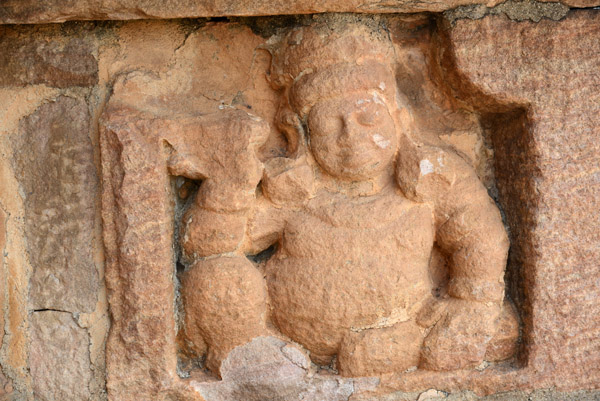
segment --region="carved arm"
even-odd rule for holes
[[[427,308],[418,319],[418,324],[431,329],[424,341],[420,364],[422,368],[433,370],[451,370],[478,366],[483,361],[488,343],[495,331],[504,295],[504,283],[503,279],[509,244],[500,213],[472,168],[455,153],[432,147],[416,147],[399,159],[397,170],[398,183],[405,194],[412,199],[433,204],[437,231],[436,240],[440,248],[449,258],[451,271],[448,291],[450,298],[442,300],[431,308]]]

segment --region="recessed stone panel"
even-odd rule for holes
[[[31,309],[49,309],[73,312],[92,312],[96,307],[98,287],[98,277],[93,258],[93,244],[98,188],[98,179],[94,162],[94,152],[90,134],[90,117],[87,104],[81,97],[62,96],[42,105],[32,114],[21,120],[18,134],[14,138],[13,165],[20,183],[25,207],[25,232],[28,256],[32,269],[29,291]]]
[[[600,231],[596,216],[598,211],[600,151],[598,147],[600,99],[600,15],[596,12],[579,11],[558,22],[545,21],[516,23],[501,17],[489,17],[479,21],[462,20],[448,31],[459,73],[484,94],[495,97],[505,104],[517,105],[527,111],[499,119],[493,141],[502,161],[496,165],[502,203],[506,204],[508,221],[515,242],[514,269],[524,302],[525,344],[528,354],[528,364],[538,375],[548,374],[549,384],[566,389],[598,385],[598,370],[590,370],[585,367],[600,365],[599,277],[598,271]],[[515,135],[523,130],[529,134]]]
[[[104,2],[100,11],[87,3],[2,4],[0,18],[29,20],[162,18],[187,15],[225,18],[0,27],[0,84],[6,103],[0,102],[0,154],[5,157],[0,222],[0,308],[0,398],[122,400],[367,400],[448,398],[471,400],[488,393],[497,399],[594,399],[600,381],[598,247],[597,211],[599,158],[599,14],[594,10],[569,11],[566,3],[518,1],[481,5],[462,0],[454,3],[246,3]],[[440,11],[465,4],[441,15],[389,13],[420,10]],[[238,18],[233,15],[281,14],[288,16]],[[318,14],[331,9],[359,14]],[[595,1],[570,4],[592,7]]]

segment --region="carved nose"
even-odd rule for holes
[[[341,142],[350,144],[355,141],[359,140],[362,135],[363,127],[358,123],[353,115],[349,113],[342,117],[342,134],[340,137]]]

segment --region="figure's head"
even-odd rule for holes
[[[396,101],[396,88],[393,69],[393,50],[389,39],[376,29],[372,29],[362,24],[352,24],[334,33],[325,26],[304,27],[296,30],[287,35],[281,47],[273,54],[272,77],[275,86],[284,89],[285,97],[279,112],[279,120],[293,151],[299,146],[304,131],[309,146],[316,161],[323,170],[335,177],[348,180],[365,180],[378,176],[391,164],[397,151],[398,141],[396,126],[393,114],[397,108]]]

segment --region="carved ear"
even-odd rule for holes
[[[453,150],[444,145],[440,140],[438,144],[425,143],[417,133],[414,127],[414,119],[407,108],[402,108],[395,114],[397,127],[399,131],[399,149],[396,166],[396,182],[406,197],[417,202],[434,201],[447,194],[460,178],[474,173],[472,167],[460,156]]]
[[[288,143],[288,157],[292,158],[296,158],[305,154],[306,147],[304,127],[300,118],[291,108],[287,94],[282,96],[278,111],[276,117],[276,123],[279,130],[284,133],[285,136]]]

